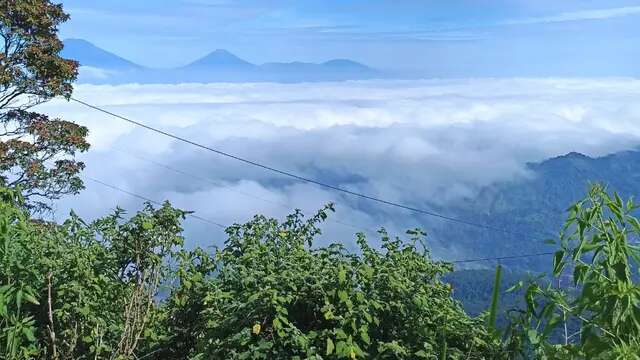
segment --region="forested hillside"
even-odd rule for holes
[[[462,303],[468,314],[472,316],[478,316],[489,309],[491,304],[495,275],[495,269],[487,270],[478,269],[480,270],[460,270],[447,274],[443,279],[452,286],[452,296]],[[500,291],[502,295],[499,300],[500,315],[499,318],[503,326],[505,321],[505,312],[510,309],[522,307],[524,304],[522,294],[517,292],[507,293],[506,290],[515,285],[520,281],[525,281],[536,276],[525,272],[516,272],[506,269],[502,274],[502,278]]]
[[[529,178],[496,184],[483,189],[478,196],[467,200],[450,211],[461,218],[473,219],[477,222],[505,230],[505,232],[493,231],[479,231],[475,229],[461,226],[447,227],[447,238],[455,239],[454,246],[458,249],[469,249],[465,256],[476,258],[546,252],[555,250],[543,241],[556,236],[565,219],[568,205],[580,199],[592,183],[603,183],[624,197],[630,197],[640,195],[640,151],[626,151],[594,159],[578,153],[572,153],[554,158],[538,163],[528,165]],[[520,259],[503,261],[506,267],[521,271],[541,271],[547,269],[550,264],[550,257],[532,257]],[[494,264],[484,264],[491,268]]]

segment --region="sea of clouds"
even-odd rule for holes
[[[500,181],[527,178],[526,164],[574,151],[594,156],[635,148],[640,144],[640,79],[469,79],[465,80],[359,81],[328,83],[292,84],[257,83],[237,84],[124,85],[114,86],[77,85],[74,97],[200,143],[254,161],[353,190],[416,207],[446,209],[447,205],[473,195],[482,187]],[[173,204],[221,224],[247,221],[253,214],[281,217],[298,207],[309,214],[331,200],[337,204],[336,222],[326,222],[323,241],[338,241],[350,246],[357,229],[372,230],[383,226],[396,234],[413,227],[448,226],[440,221],[344,195],[309,184],[301,183],[170,139],[74,103],[58,100],[40,106],[40,110],[88,126],[93,149],[80,157],[87,163],[85,175],[155,200],[169,199]],[[102,216],[117,205],[132,210],[139,208],[141,200],[88,180],[86,189],[78,196],[66,198],[56,204],[56,218],[62,219],[71,208],[87,218]],[[220,245],[225,239],[221,229],[191,218],[185,223],[189,244]],[[432,245],[438,255],[438,242],[445,239],[434,239]]]

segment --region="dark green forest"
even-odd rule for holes
[[[161,205],[145,204],[142,210],[130,215],[120,208],[90,223],[73,213],[61,223],[43,220],[52,200],[77,194],[85,187],[80,177],[84,164],[75,157],[89,149],[87,127],[36,112],[33,107],[58,97],[70,99],[79,66],[75,60],[62,58],[58,27],[69,18],[61,6],[45,0],[0,1],[1,30],[5,49],[0,55],[0,120],[4,125],[0,144],[0,359],[521,359],[640,359],[640,289],[636,283],[640,260],[638,207],[631,196],[638,193],[638,153],[630,152],[594,160],[574,153],[530,167],[536,175],[526,183],[494,185],[463,207],[469,217],[510,230],[544,236],[548,243],[511,240],[486,234],[474,244],[460,227],[450,227],[447,236],[479,255],[498,255],[536,250],[554,251],[547,257],[502,264],[486,263],[483,270],[458,269],[455,264],[433,258],[423,229],[412,229],[399,237],[380,229],[377,239],[354,233],[358,249],[348,250],[339,242],[324,246],[316,245],[322,223],[335,212],[332,203],[310,215],[297,211],[281,220],[258,215],[248,222],[227,227],[224,239],[220,248],[185,247],[182,222],[190,214],[166,202]],[[521,227],[497,219],[518,219]]]
[[[462,258],[476,258],[506,256],[517,254],[551,252],[556,249],[544,241],[556,237],[566,218],[566,210],[569,205],[581,199],[591,184],[597,183],[606,184],[611,191],[616,191],[624,198],[640,195],[640,151],[625,151],[598,158],[593,158],[577,153],[571,153],[537,163],[528,164],[529,176],[525,179],[498,183],[484,188],[475,196],[446,209],[441,209],[461,218],[472,219],[476,222],[507,230],[507,232],[488,232],[466,227],[447,227],[430,229],[429,233],[440,240],[456,238],[455,249],[467,249],[464,253],[458,256]],[[505,266],[515,271],[522,272],[532,271],[539,272],[545,271],[552,265],[550,257],[531,257],[504,262]]]

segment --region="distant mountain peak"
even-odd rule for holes
[[[227,50],[223,49],[215,49],[215,50],[206,55],[204,58],[213,58],[222,60],[224,59],[228,60],[233,61],[245,62],[241,59],[232,53]]]
[[[216,54],[232,56],[236,56],[227,50],[218,48],[211,52],[210,54]]]
[[[577,161],[579,162],[587,160],[592,160],[592,158],[586,155],[579,152],[573,151],[547,160],[546,162],[559,162],[568,160],[573,161]]]
[[[197,60],[186,66],[189,67],[210,67],[212,66],[253,67],[254,65],[247,61],[240,58],[227,50],[223,49],[217,49]]]
[[[65,43],[63,44],[68,45],[77,45],[91,47],[97,47],[92,43],[84,39],[78,38],[68,38],[62,41]]]
[[[372,70],[368,66],[352,60],[346,59],[332,59],[321,64],[328,67],[355,70]]]
[[[582,158],[582,159],[586,158],[590,158],[588,156],[578,152],[572,151],[563,156],[563,157],[570,158]]]
[[[70,38],[63,41],[64,47],[61,53],[63,57],[73,59],[79,61],[81,66],[87,66],[111,70],[124,70],[139,69],[143,68],[142,66],[134,63],[99,47],[84,39]]]
[[[567,164],[571,163],[575,166],[583,163],[590,160],[593,160],[593,158],[579,152],[573,151],[562,155],[548,158],[540,162],[527,162],[526,165],[528,168],[533,170],[540,169],[549,169],[557,167],[564,168]]]
[[[103,49],[84,39],[70,38],[65,40],[62,55],[67,58],[77,60],[85,68],[80,71],[79,82],[100,83],[128,83],[132,82],[147,83],[216,82],[280,82],[287,83],[300,82],[352,80],[378,78],[386,76],[377,70],[352,60],[340,58],[318,63],[296,61],[267,63],[259,65],[253,64],[224,49],[217,49],[186,65],[168,69],[154,69],[141,66]]]

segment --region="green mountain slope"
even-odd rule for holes
[[[466,249],[465,257],[489,257],[554,251],[556,247],[544,243],[544,239],[555,238],[566,217],[565,210],[574,202],[583,197],[590,183],[599,182],[606,184],[614,191],[625,197],[640,195],[640,151],[626,151],[597,158],[593,158],[577,153],[571,153],[528,166],[531,176],[523,180],[499,183],[483,189],[476,198],[467,200],[455,206],[452,212],[463,218],[486,224],[505,230],[505,232],[482,230],[461,226],[448,227],[448,236],[455,240],[456,249]],[[504,265],[513,269],[530,270],[549,270],[550,256],[508,260]],[[492,267],[496,265],[489,263],[483,265]]]

